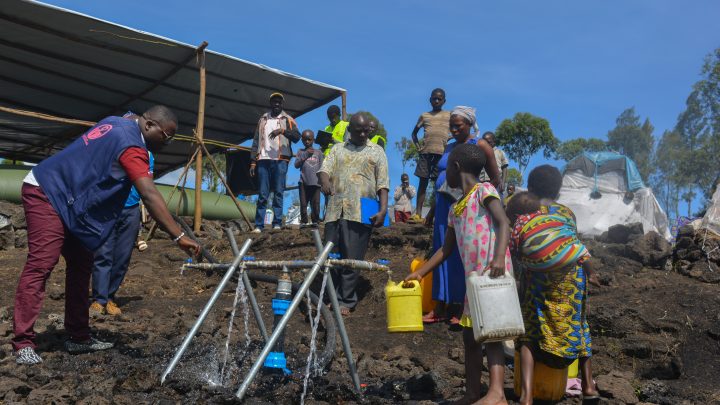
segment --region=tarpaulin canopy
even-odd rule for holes
[[[596,177],[598,175],[610,172],[616,172],[623,173],[626,181],[627,190],[633,191],[645,187],[640,174],[634,162],[629,158],[621,154],[613,152],[586,152],[572,160],[565,166],[565,171],[580,170],[586,177]]]
[[[196,47],[64,9],[33,1],[21,0],[2,0],[0,7],[0,106],[89,121],[97,121],[108,115],[120,115],[128,111],[141,112],[155,104],[167,105],[177,114],[179,121],[178,133],[192,136],[197,119],[199,87],[199,70],[196,64]],[[206,50],[207,79],[204,138],[238,144],[251,137],[259,116],[268,109],[268,96],[278,90],[285,95],[285,110],[295,118],[340,96],[345,90],[265,66]],[[48,121],[0,111],[0,157],[31,162],[38,162],[59,150],[86,130],[84,126]],[[190,143],[176,141],[162,151],[155,159],[156,173],[163,173],[186,162],[190,156]],[[218,149],[209,144],[211,152]]]
[[[720,237],[720,187],[717,187],[713,194],[711,202],[702,220],[701,226],[706,229],[711,231]]]
[[[585,153],[568,162],[564,169],[562,186],[560,192],[559,202],[569,207],[576,214],[578,231],[585,235],[600,235],[612,225],[641,222],[645,233],[655,231],[669,240],[670,236],[667,216],[660,206],[651,189],[645,186],[634,162],[626,156],[611,152],[601,152],[597,153]]]

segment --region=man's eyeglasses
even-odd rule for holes
[[[172,140],[174,136],[175,135],[169,135],[162,127],[158,122],[152,119],[150,119],[145,116],[143,116],[146,120],[150,122],[154,125],[157,126],[163,135],[163,140],[164,144],[169,144]]]

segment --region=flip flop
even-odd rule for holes
[[[445,322],[448,318],[444,317],[437,316],[434,312],[431,314],[424,315],[422,319],[423,323],[430,324],[434,323]]]
[[[597,389],[597,384],[595,380],[593,380],[593,384],[595,388],[596,394],[588,395],[582,395],[582,399],[583,403],[590,402],[590,403],[594,403],[600,400],[600,394],[598,390]]]

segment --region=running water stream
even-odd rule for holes
[[[305,373],[303,385],[303,391],[301,397],[301,404],[304,404],[305,397],[307,392],[307,387],[312,368],[317,373],[319,369],[319,365],[317,362],[316,349],[317,331],[321,315],[320,306],[323,305],[323,299],[329,273],[329,272],[325,270],[319,294],[315,317],[313,320],[312,311],[312,305],[309,288],[307,291],[308,315],[310,320],[312,332],[311,331],[310,348]]]
[[[249,311],[250,309],[248,303],[248,294],[243,285],[242,293],[240,297],[240,300],[242,308],[243,319],[245,342],[244,353],[242,354],[246,354],[251,342],[251,338],[249,332]]]
[[[245,335],[247,340],[246,347],[247,348],[249,344],[248,319],[249,314],[247,306],[247,299],[248,301],[247,293],[242,278],[242,273],[245,268],[241,268],[238,274],[238,281],[236,289],[228,326],[228,331],[224,351],[222,366],[220,373],[220,385],[223,385],[226,377],[225,372],[229,355],[229,351],[230,341],[232,333],[237,305],[239,299],[243,304],[243,308]]]

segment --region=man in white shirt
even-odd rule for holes
[[[272,229],[280,229],[282,221],[283,203],[283,197],[289,160],[293,156],[290,142],[297,143],[300,138],[298,127],[294,119],[283,111],[284,96],[277,92],[270,95],[270,111],[262,115],[256,129],[251,149],[250,175],[257,178],[259,189],[254,233],[260,233],[264,227],[264,219],[270,191],[274,194],[272,206],[273,212]]]

